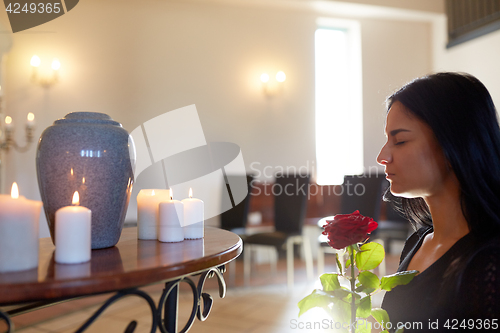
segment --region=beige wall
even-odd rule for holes
[[[432,46],[431,37],[431,27],[430,23],[389,21],[381,22],[377,20],[363,20],[362,24],[363,56],[363,66],[364,140],[364,159],[365,167],[377,165],[375,159],[385,140],[383,129],[385,118],[385,98],[396,89],[415,77],[427,74],[432,69],[432,59],[431,52]]]
[[[13,34],[13,46],[5,62],[4,81],[7,111],[15,119],[18,140],[23,141],[23,123],[27,112],[34,112],[37,118],[36,137],[55,120],[69,112],[87,110],[107,113],[130,130],[156,115],[190,104],[196,104],[207,140],[234,142],[241,146],[247,169],[255,161],[261,166],[279,167],[312,165],[315,159],[314,124],[314,34],[317,18],[324,15],[307,10],[201,3],[187,3],[149,0],[140,2],[121,1],[85,0],[69,13],[30,32]],[[375,157],[383,142],[384,98],[391,91],[413,77],[427,73],[432,69],[430,23],[362,18],[360,22],[362,31],[365,167],[375,166]],[[39,198],[35,169],[35,147],[25,154],[9,152],[6,183],[17,181],[23,194],[32,199]],[[38,54],[44,62],[58,56],[62,64],[59,83],[47,90],[31,83],[29,62],[32,54]],[[263,71],[274,72],[285,70],[287,79],[283,93],[271,99],[262,94],[259,77]],[[138,178],[134,188],[133,199],[141,188],[154,187],[159,181],[153,168]],[[131,200],[129,219],[135,216],[135,200]]]
[[[469,73],[475,76],[484,83],[490,92],[497,108],[497,112],[500,105],[500,61],[498,60],[500,55],[500,30],[493,32],[470,41],[460,44],[449,49],[441,48],[436,48],[433,61],[434,71],[460,71]],[[439,44],[446,44],[446,21],[444,18],[436,22],[434,31],[435,39]]]

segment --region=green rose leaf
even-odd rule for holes
[[[327,274],[321,274],[320,279],[321,283],[324,291],[333,291],[341,288],[340,283],[338,279],[338,274],[325,273]]]
[[[345,301],[338,298],[334,298],[332,310],[330,311],[326,311],[329,313],[332,318],[336,319],[336,321],[343,323],[347,323],[350,321],[351,307],[350,303]]]
[[[359,293],[362,292],[366,294],[370,294],[374,292],[377,289],[370,288],[366,288],[362,285],[361,285],[355,289],[355,292]]]
[[[351,245],[355,252],[355,254],[360,251],[360,249],[357,243]]]
[[[371,298],[370,296],[366,296],[359,301],[359,303],[358,307],[356,311],[356,315],[357,317],[366,318],[371,315]]]
[[[352,244],[346,247],[347,252],[349,256],[350,258],[353,252],[355,254],[360,251],[359,247],[357,243],[353,244]]]
[[[365,270],[370,270],[376,268],[382,261],[384,259],[385,253],[383,246],[379,244],[374,242],[369,243],[365,244],[360,247],[360,252],[356,253],[356,265],[360,271]]]
[[[333,291],[328,293],[332,294],[336,299],[342,300],[344,302],[350,303],[352,299],[353,294],[357,303],[361,297],[361,295],[348,289],[344,287],[340,287],[342,288]]]
[[[341,275],[343,271],[341,262],[340,261],[338,257],[338,253],[335,254],[336,258],[336,262],[338,270],[338,271]]]
[[[409,283],[414,277],[418,272],[419,271],[413,270],[411,271],[406,271],[400,272],[387,276],[382,277],[381,282],[381,288],[384,290],[389,291],[393,289],[395,287],[399,285],[405,285]]]
[[[306,312],[311,309],[315,307],[319,307],[324,308],[328,307],[329,304],[333,302],[334,296],[319,289],[315,289],[312,293],[304,298],[298,302],[298,306],[300,310],[298,315],[299,317]]]
[[[374,274],[368,271],[364,271],[359,274],[358,279],[362,285],[366,288],[373,289],[378,289],[380,286],[380,281],[378,277]]]
[[[333,291],[333,295],[336,297],[338,297],[340,299],[349,300],[351,299],[350,296],[352,292],[351,291],[344,288],[340,288]]]
[[[351,259],[348,259],[346,262],[345,267],[346,265],[346,269],[350,267],[351,263]]]
[[[381,324],[383,328],[385,328],[385,324],[390,321],[388,313],[383,309],[381,308],[373,308],[371,311],[371,315],[374,317],[377,322]]]
[[[370,323],[366,320],[358,319],[358,320],[356,323],[356,328],[355,332],[358,333],[371,333],[371,323]]]

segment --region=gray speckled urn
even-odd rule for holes
[[[115,245],[120,237],[128,205],[133,183],[133,171],[135,160],[135,147],[126,130],[122,128],[121,124],[112,120],[107,114],[88,112],[73,112],[56,121],[41,134],[37,149],[36,163],[39,188],[52,239],[54,243],[55,212],[62,207],[71,205],[74,192],[78,190],[80,198],[80,205],[89,208],[92,213],[91,233],[92,243],[92,249],[108,248]]]

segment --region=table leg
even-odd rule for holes
[[[118,292],[107,300],[90,318],[77,329],[76,333],[81,333],[94,323],[103,312],[115,302],[123,298],[130,296],[137,296],[143,298],[148,304],[151,311],[152,321],[151,333],[157,332],[158,320],[157,309],[154,301],[146,292],[133,288],[131,289],[126,289]],[[58,300],[51,302],[40,302],[17,308],[6,313],[0,311],[0,322],[2,319],[6,322],[8,329],[5,333],[10,333],[14,332],[14,326],[10,320],[9,314],[13,316],[26,313],[35,310],[44,308],[52,304],[52,305],[63,302],[68,300]],[[129,323],[124,333],[129,333],[134,332],[137,326],[137,321],[134,320]]]
[[[163,333],[177,333],[178,325],[178,306],[179,284],[183,282],[187,283],[190,287],[193,294],[193,304],[189,320],[179,332],[184,333],[188,331],[192,326],[196,318],[196,315],[198,311],[199,299],[197,288],[193,281],[189,278],[185,277],[178,280],[170,282],[165,284],[165,287],[159,301],[157,313],[160,331]]]
[[[133,295],[138,296],[142,298],[147,301],[151,311],[152,317],[152,324],[151,333],[156,332],[157,326],[157,309],[155,305],[154,301],[149,295],[142,291],[137,289],[127,289],[118,292],[110,298],[74,333],[81,333],[85,331],[105,310],[115,302],[125,297]],[[125,333],[133,332],[137,326],[137,323],[134,319],[127,327]]]
[[[104,303],[75,333],[82,333],[110,306],[116,301],[127,296],[137,296],[142,298],[147,301],[152,313],[152,323],[151,332],[156,332],[158,325],[162,333],[177,333],[178,323],[179,284],[183,282],[189,285],[193,294],[193,304],[189,320],[178,333],[185,333],[191,328],[197,316],[200,321],[204,321],[208,316],[212,307],[213,299],[209,294],[203,292],[203,287],[206,280],[212,277],[217,277],[219,286],[219,296],[224,299],[226,292],[226,285],[223,276],[225,270],[225,266],[219,266],[208,270],[201,274],[200,278],[197,286],[190,278],[186,277],[166,283],[165,287],[159,302],[158,307],[156,307],[154,301],[149,295],[142,291],[135,288],[122,290],[118,292]],[[0,321],[5,321],[9,330],[5,333],[12,333],[14,329],[13,325],[10,319],[9,312],[5,313],[0,310]],[[16,312],[22,313],[47,306],[50,303],[39,303],[38,306],[27,306]],[[134,332],[137,327],[137,323],[134,319],[127,327],[125,333]],[[201,309],[201,303],[203,303],[203,309]],[[61,301],[51,302],[58,303]]]
[[[179,283],[175,281],[175,284],[168,295],[165,304],[164,313],[165,327],[169,333],[177,333],[178,304],[179,294]],[[170,289],[167,283],[166,290]]]
[[[6,322],[7,328],[7,329],[6,333],[10,333],[14,331],[13,330],[14,328],[9,316],[9,315],[1,311],[0,312],[0,322],[2,319]]]

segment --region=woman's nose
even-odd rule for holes
[[[381,148],[376,160],[378,164],[385,165],[391,162],[392,158],[388,149],[387,148],[387,144]]]

